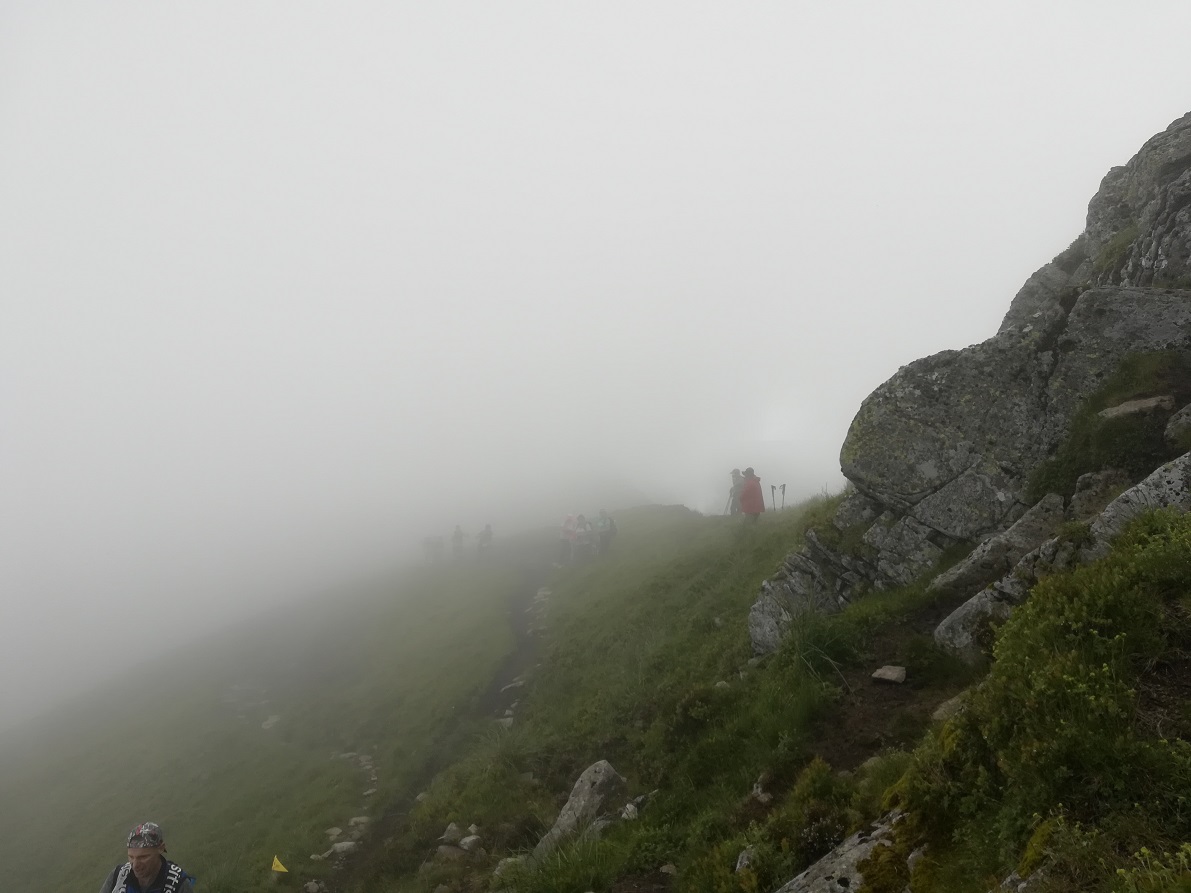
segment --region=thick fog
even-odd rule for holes
[[[120,667],[273,604],[407,561],[427,534],[554,525],[562,514],[657,500],[721,512],[732,468],[755,465],[764,485],[787,483],[788,501],[841,486],[837,451],[861,399],[906,361],[991,336],[1021,282],[1076,237],[1100,178],[1191,106],[1191,64],[1178,41],[1191,27],[1191,3],[1045,3],[360,3],[241,2],[80,4],[41,0],[0,6],[0,629],[0,714],[12,722]]]

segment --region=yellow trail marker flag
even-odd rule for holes
[[[275,855],[272,866],[272,871],[284,873],[288,873],[288,871],[282,864],[277,856]]]

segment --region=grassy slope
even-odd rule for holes
[[[612,556],[554,573],[545,631],[528,655],[536,665],[509,733],[496,728],[479,696],[512,646],[507,600],[528,581],[514,565],[421,572],[377,597],[309,610],[300,622],[244,632],[179,663],[158,694],[110,696],[71,713],[37,739],[34,752],[9,749],[0,764],[0,853],[14,880],[60,887],[99,875],[117,859],[123,826],[150,815],[168,825],[175,853],[213,889],[261,889],[273,853],[303,872],[333,878],[336,893],[485,889],[496,859],[531,846],[552,821],[578,773],[597,758],[610,759],[636,792],[657,791],[639,822],[622,825],[596,843],[574,845],[515,883],[520,893],[658,888],[657,866],[672,861],[679,869],[673,890],[771,890],[884,808],[883,795],[905,770],[932,706],[972,680],[972,673],[937,653],[926,633],[943,607],[918,587],[864,598],[841,616],[803,624],[783,651],[756,669],[748,665],[747,613],[760,585],[809,524],[823,522],[832,507],[829,500],[763,518],[758,526],[661,507],[624,513]],[[387,808],[384,828],[365,855],[337,875],[306,857],[323,846],[321,829],[361,812],[363,778],[331,753],[345,749],[374,752],[382,781],[373,814]],[[991,877],[1012,868],[1019,839],[1003,836],[996,852],[958,850],[952,871],[946,843],[935,839],[935,874],[947,884],[914,889],[984,890]],[[448,821],[481,824],[490,855],[476,866],[436,864],[416,873]],[[219,700],[232,680],[266,685],[270,700],[240,719]],[[866,677],[884,661],[907,664],[911,679],[899,689],[879,688]],[[43,878],[47,839],[77,843]],[[747,794],[762,771],[775,801],[763,808]],[[735,856],[746,846],[754,848],[754,866],[734,874]],[[984,840],[995,830],[969,815],[969,839]],[[427,785],[429,767],[437,770],[424,801],[405,814],[411,795]],[[914,791],[924,803],[941,773],[933,771]],[[262,732],[258,721],[271,712],[284,716],[273,732]],[[1015,702],[996,708],[1013,726]],[[1082,889],[1107,889],[1103,877]]]
[[[912,702],[938,703],[970,678],[970,672],[925,647],[908,627],[892,638],[878,633],[931,603],[920,588],[875,598],[834,622],[810,629],[800,643],[758,669],[749,668],[748,611],[761,585],[810,524],[823,523],[835,501],[821,500],[747,525],[739,518],[702,518],[680,510],[642,512],[625,516],[614,556],[560,574],[554,585],[540,667],[526,696],[523,716],[513,733],[483,740],[465,762],[442,774],[415,813],[410,831],[427,850],[448,821],[481,824],[501,848],[529,847],[548,826],[578,773],[596,759],[609,759],[637,792],[659,789],[640,824],[522,881],[524,891],[607,889],[615,877],[646,872],[668,861],[680,866],[679,889],[720,889],[712,876],[748,842],[749,828],[766,819],[746,799],[753,782],[765,771],[781,801],[817,752],[857,761],[895,740],[913,740],[922,724],[892,730],[894,738],[870,737],[867,747],[841,746],[825,719],[844,707],[861,706],[880,725]],[[894,655],[916,661],[918,681],[897,698],[875,691],[866,674]],[[462,870],[449,866],[392,889],[433,889],[437,881],[465,884]],[[772,860],[768,880],[806,861],[809,850]],[[715,869],[700,860],[714,851]],[[879,790],[864,808],[874,812]]]
[[[11,884],[56,889],[95,883],[120,858],[122,833],[135,822],[151,818],[165,825],[173,853],[211,889],[253,890],[264,885],[274,853],[291,867],[310,868],[309,854],[326,848],[322,828],[342,824],[366,807],[361,794],[370,782],[346,761],[328,759],[335,751],[367,749],[376,757],[381,789],[372,802],[380,804],[416,779],[433,743],[479,693],[511,646],[506,619],[508,594],[521,583],[517,569],[488,567],[415,573],[366,597],[307,606],[255,622],[253,628],[182,651],[177,659],[142,678],[134,675],[66,710],[6,748],[0,760],[0,857]],[[268,704],[247,703],[242,716],[223,700],[233,682],[264,688]],[[271,713],[283,716],[276,728],[263,732],[260,723]]]

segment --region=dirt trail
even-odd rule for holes
[[[524,679],[536,664],[538,652],[534,612],[535,599],[552,571],[546,562],[526,562],[521,565],[522,583],[508,599],[508,619],[514,638],[513,648],[494,674],[486,689],[470,708],[457,714],[443,731],[419,772],[410,781],[401,795],[385,804],[384,812],[374,816],[374,823],[368,835],[360,842],[361,846],[332,877],[321,880],[329,893],[360,889],[368,881],[383,873],[386,866],[386,843],[406,831],[409,813],[419,793],[427,788],[435,776],[451,763],[477,721],[498,719],[519,699],[522,688],[517,682]]]

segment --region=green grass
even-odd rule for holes
[[[368,596],[298,607],[181,654],[153,673],[132,675],[27,735],[25,743],[11,744],[0,762],[0,856],[12,884],[51,889],[98,882],[121,858],[123,836],[134,823],[151,819],[165,826],[171,853],[194,875],[217,879],[205,889],[264,890],[274,854],[292,870],[326,871],[308,857],[327,848],[323,829],[382,806],[417,776],[434,743],[483,688],[512,643],[506,620],[507,591],[521,581],[514,570],[486,568],[414,572]],[[236,681],[265,688],[270,702],[238,714],[221,699]],[[371,783],[358,769],[332,753],[365,749],[375,758],[381,789],[369,802],[360,795]],[[271,731],[261,730],[261,722],[272,713],[283,717]],[[47,841],[55,842],[53,860],[46,860]]]
[[[922,619],[944,609],[923,582],[892,591],[868,593],[838,615],[800,619],[780,652],[752,666],[746,619],[759,587],[809,527],[823,528],[837,500],[823,499],[746,524],[741,518],[703,517],[677,506],[623,512],[612,554],[553,572],[545,624],[512,730],[500,729],[477,705],[513,644],[508,598],[528,585],[520,565],[541,561],[538,543],[489,566],[421,570],[360,596],[306,605],[183,653],[132,699],[125,684],[64,713],[0,756],[0,853],[14,883],[55,888],[102,876],[119,858],[125,827],[147,817],[165,824],[173,854],[210,889],[261,891],[275,853],[298,877],[333,877],[339,893],[428,893],[441,884],[463,892],[483,890],[499,858],[530,849],[552,822],[578,774],[598,758],[610,760],[635,794],[651,794],[638,821],[617,824],[600,839],[574,842],[509,878],[509,889],[521,893],[606,891],[620,878],[676,865],[675,890],[723,893],[774,889],[898,799],[912,817],[870,869],[873,890],[902,889],[905,858],[923,840],[932,843],[914,889],[985,890],[1019,864],[1051,864],[1101,890],[1119,866],[1139,891],[1179,868],[1179,841],[1190,835],[1191,771],[1186,752],[1191,713],[1182,702],[1156,709],[1136,696],[1191,648],[1191,521],[1154,520],[1134,534],[1113,563],[1046,581],[1000,632],[990,676],[956,718],[922,736],[932,706],[983,674],[937,650]],[[877,658],[906,665],[905,710],[887,715],[884,742],[852,749],[848,774],[829,764],[839,725],[885,697],[864,683]],[[363,811],[388,814],[383,838],[344,873],[308,859],[326,846],[323,830]],[[472,863],[429,860],[447,823],[480,824],[488,853]],[[382,790],[368,802],[360,771],[333,753],[364,750],[375,758]],[[234,682],[264,689],[270,701],[236,712],[222,698]],[[71,840],[47,876],[44,840]],[[761,775],[774,802],[762,807],[748,793]],[[1174,855],[1137,861],[1132,854],[1147,845]],[[733,871],[745,846],[754,853],[748,870]],[[1170,738],[1161,742],[1143,721],[1148,715]],[[274,712],[283,720],[267,733],[259,722]]]
[[[1191,361],[1173,350],[1129,355],[1096,392],[1090,396],[1073,417],[1066,440],[1032,475],[1028,484],[1025,499],[1030,505],[1052,492],[1068,497],[1073,495],[1079,475],[1108,468],[1122,469],[1138,480],[1179,453],[1164,441],[1164,431],[1169,414],[1155,412],[1110,419],[1099,418],[1098,411],[1134,399],[1168,394],[1174,396],[1176,408],[1191,400]]]

